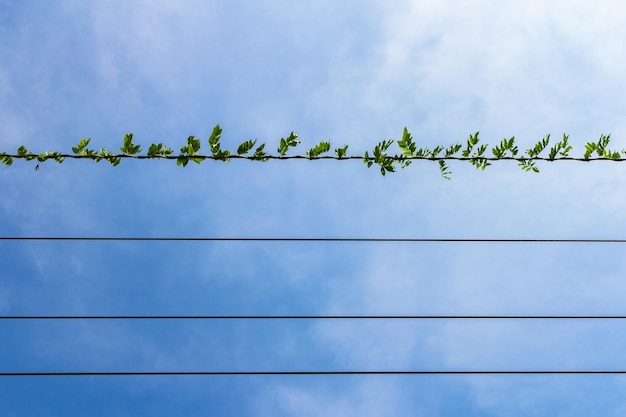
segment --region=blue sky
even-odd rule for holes
[[[125,132],[133,132],[138,144],[164,143],[177,150],[191,134],[206,141],[215,123],[223,126],[223,147],[233,150],[244,140],[257,138],[273,149],[291,130],[299,132],[303,150],[327,139],[358,154],[386,138],[398,139],[406,125],[421,146],[449,145],[477,131],[491,145],[510,135],[527,148],[550,132],[555,139],[568,132],[576,154],[581,154],[585,143],[611,132],[614,149],[625,148],[626,36],[624,5],[616,1],[524,1],[327,1],[305,2],[265,1],[100,1],[16,2],[0,0],[0,151],[14,151],[22,144],[35,151],[70,150],[83,137],[90,137],[95,148],[119,149]],[[513,163],[501,163],[481,173],[468,164],[452,163],[453,181],[441,179],[436,165],[425,161],[386,177],[356,161],[206,162],[181,169],[171,161],[124,161],[118,167],[71,159],[61,165],[18,162],[0,170],[0,236],[154,236],[577,238],[623,238],[626,233],[621,163],[543,163],[539,174],[524,173]],[[623,314],[625,263],[620,245],[418,243],[90,242],[0,242],[0,315],[249,314]],[[5,371],[483,369],[624,369],[626,339],[624,322],[500,321],[446,321],[148,322],[110,321],[18,322],[0,322],[0,370]],[[495,416],[624,415],[624,377],[598,376],[361,376],[49,378],[0,379],[0,415],[7,416],[253,415],[258,416]]]

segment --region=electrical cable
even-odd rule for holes
[[[600,374],[605,375],[626,374],[626,369],[605,370],[601,369],[590,369],[588,370],[415,370],[403,371],[399,370],[381,371],[138,371],[116,372],[0,372],[0,377],[67,377],[122,376],[239,376],[318,375],[443,375],[581,375]]]
[[[228,375],[232,376],[329,375],[553,375],[626,374],[624,369],[605,370],[597,369],[587,370],[449,370],[363,371],[138,371],[116,372],[0,372],[0,377],[33,377],[108,376],[211,376]],[[73,315],[7,315],[0,316],[0,320],[228,320],[291,320],[368,319],[440,319],[444,320],[497,319],[535,320],[540,319],[596,319],[626,319],[626,315]],[[187,241],[220,241],[295,242],[385,242],[498,243],[626,243],[626,239],[492,239],[470,238],[298,238],[276,237],[0,237],[4,241]]]
[[[226,156],[219,156],[202,154],[184,155],[144,155],[116,154],[107,155],[95,154],[72,154],[60,153],[46,156],[46,160],[58,158],[71,159],[108,160],[117,159],[150,160],[177,160],[181,157],[200,160],[249,160],[253,161],[268,160],[307,160],[311,161],[322,160],[337,160],[342,161],[355,160],[362,161],[367,160],[375,162],[376,156],[346,155],[340,157],[336,155],[319,155],[312,157],[305,155],[272,155],[268,154],[263,156],[230,154]],[[569,161],[582,162],[601,161],[622,162],[626,161],[625,157],[612,158],[603,156],[593,157],[578,157],[562,156],[553,158],[537,156],[532,157],[526,156],[433,156],[402,156],[386,155],[385,159],[393,161],[491,161],[513,161],[517,162],[532,161],[543,161],[548,162]],[[31,160],[38,159],[39,155],[34,153],[19,154],[0,152],[0,158],[7,158]]]
[[[213,241],[217,242],[222,241],[253,242],[396,242],[417,243],[421,242],[438,243],[626,243],[626,239],[546,239],[534,238],[524,239],[472,238],[356,238],[344,237],[330,238],[326,237],[316,238],[282,237],[142,237],[138,236],[132,237],[62,237],[58,236],[46,237],[42,236],[38,237],[28,237],[7,236],[0,237],[0,241]]]
[[[626,315],[12,315],[2,315],[0,320],[348,320],[352,319],[361,320],[468,320],[621,320],[626,319]]]

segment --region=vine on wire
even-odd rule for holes
[[[470,135],[465,144],[458,143],[447,146],[437,146],[432,149],[418,146],[405,126],[400,140],[389,139],[378,142],[371,151],[365,151],[363,155],[348,155],[348,145],[332,149],[331,141],[322,141],[306,151],[304,155],[290,155],[290,151],[300,145],[297,134],[292,132],[285,138],[281,138],[275,154],[267,152],[265,143],[257,144],[257,139],[245,141],[238,146],[235,154],[223,149],[221,143],[222,128],[216,124],[208,140],[210,154],[201,154],[202,141],[194,136],[189,136],[185,145],[181,146],[178,155],[174,154],[173,149],[161,143],[152,143],[145,154],[141,154],[142,146],[134,143],[134,137],[132,133],[125,134],[119,154],[102,148],[98,150],[88,148],[92,139],[80,139],[79,143],[72,148],[72,154],[67,154],[56,151],[37,153],[30,152],[25,146],[20,146],[15,154],[0,152],[0,161],[6,166],[11,166],[15,159],[36,160],[38,169],[40,163],[52,160],[61,163],[67,158],[90,159],[95,162],[105,160],[115,167],[124,159],[175,159],[177,166],[186,167],[190,161],[198,164],[208,159],[225,162],[237,159],[265,162],[271,159],[306,159],[310,160],[329,159],[340,160],[361,159],[367,167],[378,166],[382,175],[407,167],[415,160],[437,161],[442,178],[450,179],[451,173],[448,162],[452,160],[467,161],[478,169],[484,170],[495,161],[506,160],[514,160],[525,171],[539,172],[537,161],[573,160],[578,161],[603,160],[625,161],[626,151],[609,150],[610,136],[602,134],[597,142],[592,141],[585,144],[585,153],[580,157],[570,157],[572,147],[569,142],[569,136],[564,134],[562,139],[551,145],[550,135],[547,135],[533,146],[520,153],[514,137],[502,139],[500,143],[491,147],[485,143],[480,143],[479,132]],[[391,146],[396,143],[399,153],[392,153]]]

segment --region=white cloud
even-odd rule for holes
[[[402,410],[397,407],[398,401],[398,384],[386,378],[370,378],[365,382],[344,385],[336,390],[331,391],[328,386],[324,389],[305,389],[290,385],[280,385],[268,391],[265,398],[259,401],[264,412],[259,415],[293,415],[314,417],[319,416],[360,416],[403,415]],[[422,415],[419,410],[413,410],[411,415],[416,416]]]
[[[76,3],[66,11],[79,17],[88,7],[95,38],[93,70],[115,98],[98,117],[103,126],[118,112],[146,130],[184,132],[228,118],[236,133],[271,136],[297,129],[357,148],[399,133],[406,123],[420,142],[449,144],[480,128],[489,143],[511,134],[530,144],[548,133],[570,132],[579,152],[583,141],[610,130],[619,143],[626,133],[621,110],[624,103],[624,49],[623,7],[617,2],[571,2],[421,1],[360,5],[296,6],[282,2],[252,7],[142,1],[92,4]],[[119,205],[109,203],[109,194],[94,191],[66,201],[77,190],[102,189],[111,184],[103,175],[97,181],[75,168],[67,177],[49,176],[39,181],[45,192],[33,194],[18,187],[18,178],[6,176],[4,208],[28,231],[57,230],[110,231],[111,218],[101,224],[97,208],[120,216],[141,207],[151,232],[190,230],[203,234],[287,230],[291,233],[337,231],[379,236],[482,235],[569,236],[622,233],[624,199],[618,166],[543,166],[541,175],[522,174],[513,163],[479,175],[469,168],[452,168],[461,174],[448,184],[415,164],[394,178],[374,179],[371,170],[355,181],[365,168],[324,171],[328,165],[280,170],[273,165],[239,171],[235,180],[222,180],[242,167],[233,163],[220,178],[213,169],[171,175],[171,170],[161,170],[150,178],[136,179],[134,188],[118,177],[118,182],[135,194]],[[536,264],[523,258],[521,250],[511,263],[505,250],[411,248],[371,250],[353,275],[333,274],[325,311],[374,314],[487,311],[542,309],[619,307],[624,290],[620,281],[624,264],[600,257],[603,275],[596,277],[595,257],[581,266],[551,250]],[[575,361],[573,345],[585,343],[590,332],[542,329],[538,340],[530,329],[479,326],[480,334],[465,325],[336,323],[316,326],[310,335],[317,349],[331,352],[339,362],[355,366],[393,367],[497,365],[516,363],[520,338],[528,343],[525,359]],[[317,391],[286,385],[271,390],[278,409],[287,414],[320,415],[364,415],[399,414],[402,403],[411,393],[394,383],[360,381],[340,392]],[[510,396],[515,384],[469,380],[480,407],[503,411],[510,402],[527,401],[539,388],[530,381],[518,396]],[[171,365],[172,355],[143,339],[120,331],[112,335],[137,347],[130,353],[159,366]],[[311,279],[318,259],[301,262],[308,256],[324,258],[324,252],[313,251],[282,261],[279,253],[268,257],[284,271],[299,267],[291,286]],[[79,345],[121,362],[126,345],[107,342],[108,332],[85,333]],[[5,133],[16,140],[31,135],[30,122],[36,118],[24,109],[0,114]],[[202,356],[205,341],[200,333],[184,354]],[[9,86],[12,79],[0,71],[0,85]],[[524,281],[521,273],[532,264],[534,274]],[[221,259],[242,263],[234,251]],[[501,279],[514,268],[515,281]],[[27,212],[22,209],[28,200],[37,202]],[[240,273],[255,269],[253,264],[241,266]],[[156,103],[169,111],[155,113]],[[570,258],[590,256],[577,251]]]
[[[483,1],[458,2],[446,1],[407,1],[389,6],[381,18],[384,25],[375,42],[352,63],[342,59],[332,63],[328,84],[319,95],[318,107],[333,109],[338,131],[344,133],[346,124],[357,132],[357,138],[405,124],[416,129],[430,141],[457,140],[478,129],[497,139],[502,136],[521,135],[521,140],[536,141],[546,133],[559,134],[564,131],[595,136],[608,130],[621,135],[625,129],[619,109],[623,107],[625,85],[620,74],[626,60],[614,51],[624,50],[624,28],[618,24],[622,5],[605,3],[600,8],[585,2],[532,3]],[[367,116],[368,122],[356,127],[354,118],[363,120]]]
[[[94,31],[101,49],[101,72],[115,83],[118,75],[124,79],[149,80],[161,88],[169,89],[185,86],[189,80],[182,77],[184,71],[205,66],[210,62],[211,51],[216,44],[215,33],[219,26],[217,16],[209,4],[198,2],[137,1],[130,3],[117,1],[114,7],[110,2],[99,2],[89,6],[94,22]]]

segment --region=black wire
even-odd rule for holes
[[[340,320],[357,319],[361,320],[376,319],[380,320],[387,319],[419,320],[438,319],[442,320],[497,319],[531,320],[546,319],[566,319],[570,320],[579,319],[605,319],[612,319],[621,320],[626,319],[626,315],[12,315],[0,316],[0,320],[323,320],[336,319]]]
[[[124,372],[0,372],[0,377],[101,376],[210,376],[229,375],[233,376],[276,375],[499,375],[594,374],[626,374],[626,370],[416,370],[412,371],[218,371]],[[626,239],[490,239],[468,238],[275,238],[261,237],[257,238],[215,237],[0,237],[0,240],[11,241],[21,240],[58,241],[261,241],[346,242],[461,242],[484,243],[492,242],[501,243],[626,243]],[[153,316],[66,316],[40,315],[38,316],[0,316],[0,320],[72,320],[83,319],[104,320],[127,319],[131,320],[164,319],[202,319],[206,320],[247,319],[267,320],[274,319],[626,319],[626,316],[616,315],[607,316],[589,315],[419,315],[385,316],[342,316],[338,315],[328,316],[261,316],[257,315],[219,316],[169,316],[165,315]]]
[[[224,161],[228,159],[253,160],[286,160],[297,159],[304,160],[339,160],[343,161],[352,160],[364,160],[377,161],[375,156],[366,157],[358,155],[337,156],[333,155],[321,155],[314,157],[303,155],[265,155],[261,157],[250,155],[231,155],[224,157],[200,154],[196,155],[131,155],[127,154],[105,155],[99,155],[93,154],[87,155],[60,153],[56,155],[48,155],[45,160],[54,160],[55,158],[74,159],[109,160],[114,158],[144,160],[149,159],[176,160],[182,157],[191,159]],[[626,158],[588,157],[558,157],[554,158],[537,156],[533,157],[501,156],[503,157],[487,156],[402,156],[387,155],[385,159],[395,161],[416,160],[441,161],[515,161],[519,162],[526,161],[544,161],[548,162],[569,161],[584,162],[599,161],[625,162]],[[10,157],[16,159],[36,160],[39,155],[32,153],[24,155],[6,153],[2,152],[0,157]]]
[[[244,242],[248,241],[261,242],[428,242],[435,243],[439,242],[444,243],[455,242],[466,243],[626,243],[626,239],[509,239],[487,238],[346,238],[348,237],[327,238],[251,237],[137,237],[28,237],[0,237],[0,241],[113,241],[235,241]]]
[[[104,372],[0,372],[0,377],[49,377],[90,376],[218,376],[222,375],[243,376],[302,375],[552,375],[619,374],[626,374],[626,370],[621,369],[615,370],[600,370],[593,369],[589,370],[420,370],[398,371],[152,371]]]

